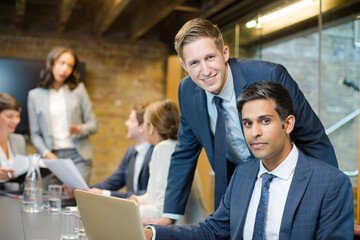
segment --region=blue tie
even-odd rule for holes
[[[215,209],[217,208],[223,195],[224,195],[227,187],[227,176],[226,153],[226,135],[225,120],[225,116],[222,105],[222,99],[216,96],[215,95],[214,100],[217,110],[218,115],[216,125],[214,140],[214,158],[215,180]]]
[[[269,187],[271,181],[275,176],[271,174],[267,173],[263,173],[265,174],[262,174],[262,184],[261,195],[257,210],[254,228],[253,235],[253,240],[264,240],[265,238],[265,233],[266,217],[268,201]]]

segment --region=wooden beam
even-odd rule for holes
[[[159,0],[155,0],[151,1],[144,1],[141,6],[137,11],[135,15],[132,20],[130,38],[133,39],[139,38],[145,34],[153,27],[167,16],[173,11],[174,11],[176,7],[182,4],[186,0],[173,0],[169,1]]]
[[[25,13],[26,5],[26,0],[16,0],[15,5],[16,17],[15,21],[17,30],[18,29],[22,29],[23,27],[23,21]]]
[[[127,5],[131,0],[109,0],[105,1],[101,1],[103,2],[103,7],[97,12],[95,22],[95,35],[97,36],[101,36],[110,26],[120,13],[124,10]]]
[[[188,6],[182,5],[178,5],[180,6],[176,6],[174,10],[186,12],[195,12],[199,11],[199,9],[195,7]]]
[[[65,28],[70,17],[73,9],[76,3],[76,0],[62,0],[60,7],[59,14],[59,20],[57,26],[57,31],[60,32],[64,32]]]
[[[197,13],[198,17],[203,18],[207,18],[214,14],[214,13],[218,12],[224,8],[225,7],[236,1],[237,0],[219,0],[215,1],[209,1],[208,4],[204,4],[204,7]]]

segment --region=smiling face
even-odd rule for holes
[[[257,99],[244,103],[242,110],[242,122],[246,141],[250,150],[256,158],[263,160],[264,166],[270,171],[276,168],[288,155],[292,149],[292,145],[290,139],[290,135],[295,123],[295,119],[293,115],[289,115],[285,120],[283,124],[282,123],[279,116],[274,107],[274,100]]]
[[[132,110],[127,121],[126,120],[125,125],[127,129],[127,138],[132,140],[136,142],[140,140],[143,134],[143,125],[145,124],[139,124],[139,123],[136,117],[136,111],[134,110]]]
[[[0,112],[0,132],[8,134],[14,132],[17,126],[20,122],[20,112],[15,110],[10,109],[6,109]]]
[[[72,54],[68,52],[64,52],[55,60],[52,69],[52,73],[54,77],[54,85],[58,85],[62,86],[64,82],[70,75],[73,71],[75,63],[75,59],[73,55]]]
[[[229,49],[226,45],[221,51],[217,48],[213,39],[205,37],[196,40],[192,42],[188,43],[183,46],[183,60],[181,60],[181,63],[184,69],[184,70],[188,72],[192,79],[199,87],[208,92],[211,92],[218,95],[221,91],[225,83],[227,75],[227,62],[229,58]]]

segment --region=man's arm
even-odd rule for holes
[[[286,87],[292,97],[295,117],[296,121],[295,127],[291,134],[291,139],[305,154],[324,161],[333,166],[338,167],[338,165],[334,149],[330,141],[320,120],[317,116],[304,96],[298,85],[292,78],[285,68],[281,65],[276,65],[272,73],[271,78],[273,82],[280,83]]]
[[[344,173],[340,173],[336,176],[335,176],[328,186],[322,205],[320,217],[318,224],[318,228],[316,234],[316,239],[336,239],[340,240],[343,239],[349,240],[353,239],[354,227],[354,220],[353,199],[352,188],[351,183],[348,177]]]

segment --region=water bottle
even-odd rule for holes
[[[22,204],[22,211],[28,213],[37,213],[43,211],[42,186],[42,181],[40,172],[39,168],[39,164],[40,154],[29,154],[30,167],[25,178],[23,195]]]

